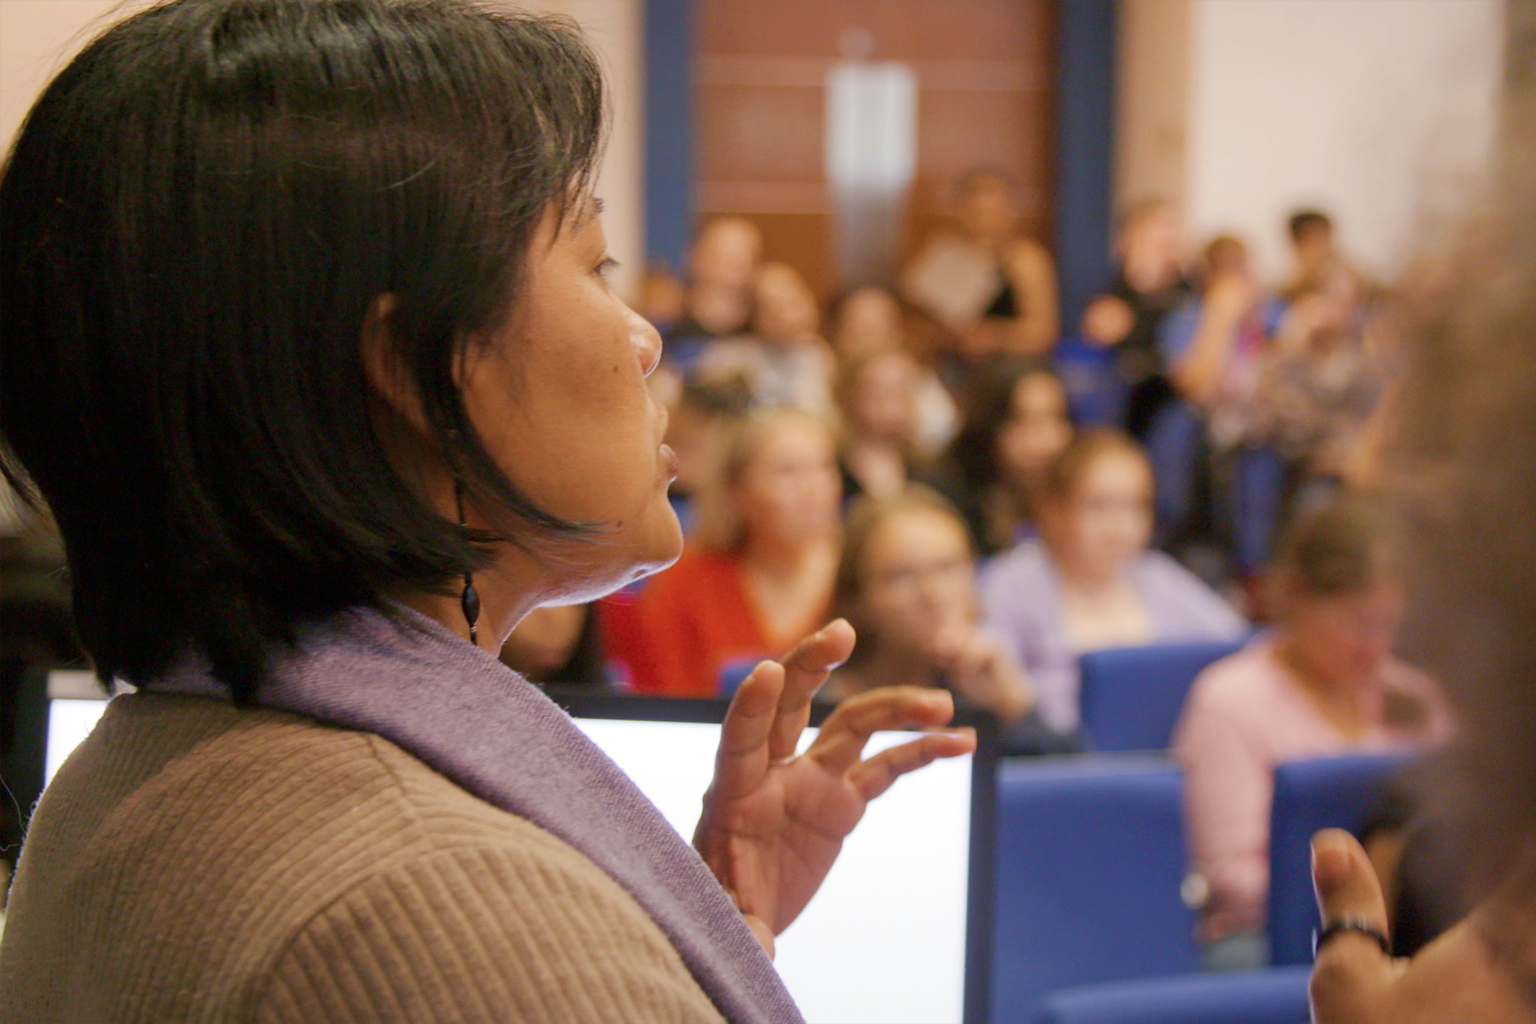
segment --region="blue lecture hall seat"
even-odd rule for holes
[[[1192,916],[1179,897],[1186,861],[1182,829],[1180,772],[1170,761],[1146,756],[1089,755],[1008,762],[1000,770],[997,868],[991,1018],[994,1024],[1034,1024],[1048,992],[1083,984],[1194,971],[1197,967]]]
[[[1309,967],[1295,966],[1264,970],[1189,975],[1106,983],[1055,992],[1046,998],[1040,1024],[1299,1024],[1309,1019],[1308,991]]]
[[[1267,928],[1273,965],[1310,964],[1312,932],[1319,923],[1311,877],[1310,838],[1321,828],[1338,827],[1359,834],[1373,801],[1390,774],[1412,759],[1406,754],[1360,754],[1285,763],[1277,767],[1271,818],[1270,883]]]
[[[1243,642],[1220,641],[1117,649],[1089,653],[1080,657],[1082,722],[1091,747],[1101,751],[1163,750],[1168,747],[1186,695],[1196,676],[1213,662],[1240,649]]]

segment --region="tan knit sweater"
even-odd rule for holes
[[[550,833],[473,797],[385,739],[271,711],[237,709],[212,699],[144,695],[111,703],[101,725],[50,786],[33,820],[15,880],[0,957],[0,1019],[7,1021],[305,1021],[670,1022],[722,1020],[663,933],[628,893],[581,854]]]

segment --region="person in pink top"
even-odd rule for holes
[[[1261,940],[1268,887],[1268,844],[1274,768],[1282,762],[1364,751],[1408,751],[1433,746],[1449,738],[1450,721],[1436,686],[1427,676],[1390,655],[1404,601],[1380,509],[1361,498],[1346,497],[1298,521],[1282,547],[1274,580],[1279,614],[1276,628],[1201,673],[1192,687],[1174,737],[1174,752],[1185,771],[1186,826],[1193,862],[1209,891],[1199,931],[1211,967],[1251,966],[1265,959]]]

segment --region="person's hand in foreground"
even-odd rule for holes
[[[1482,907],[1410,959],[1392,959],[1372,937],[1355,930],[1338,931],[1319,951],[1310,986],[1313,1020],[1318,1024],[1509,1024],[1536,1021],[1536,1010],[1492,955],[1481,934],[1489,924]],[[1348,832],[1330,828],[1313,839],[1313,875],[1323,924],[1349,920],[1387,934],[1387,915],[1382,889],[1363,848]]]
[[[694,839],[696,847],[769,952],[773,952],[773,939],[800,914],[820,885],[867,805],[902,775],[938,759],[972,752],[976,741],[969,731],[934,733],[863,759],[863,748],[874,731],[935,728],[949,722],[954,710],[948,692],[911,687],[884,688],[850,697],[832,712],[805,753],[796,757],[798,741],[809,720],[812,695],[853,650],[854,632],[844,620],[836,620],[799,644],[782,662],[764,661],[739,687],[724,722],[714,777]]]

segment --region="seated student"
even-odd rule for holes
[[[900,276],[903,295],[951,333],[950,347],[960,364],[973,363],[999,353],[1046,355],[1055,346],[1059,333],[1059,315],[1054,262],[1046,247],[1020,232],[1016,187],[1007,174],[995,168],[977,167],[962,174],[955,187],[959,232],[939,233],[929,239]]]
[[[1151,534],[1153,487],[1151,471],[1141,447],[1119,431],[1099,428],[1079,432],[1051,469],[1041,509],[1041,541],[1029,541],[993,559],[982,571],[981,590],[986,622],[1007,637],[1034,681],[1042,718],[1051,728],[1068,734],[1080,724],[1078,656],[1089,651],[1157,643],[1240,638],[1248,627],[1244,620],[1208,587],[1167,555],[1147,549]]]
[[[1175,309],[1158,330],[1158,348],[1179,401],[1166,403],[1149,425],[1145,440],[1158,477],[1158,545],[1179,554],[1192,545],[1214,546],[1221,554],[1222,570],[1212,575],[1254,576],[1269,558],[1285,494],[1283,474],[1274,468],[1279,459],[1270,448],[1266,417],[1259,412],[1272,338],[1282,318],[1284,304],[1260,287],[1244,243],[1233,236],[1218,236],[1205,247],[1200,290]],[[1210,502],[1198,501],[1200,491],[1209,492]]]
[[[625,667],[636,692],[679,696],[711,696],[718,692],[723,667],[784,653],[812,625],[826,620],[840,549],[841,490],[832,431],[823,421],[798,410],[779,409],[738,424],[723,448],[723,465],[702,495],[696,526],[678,563],[653,578],[628,610],[616,598],[602,602],[609,657]],[[632,618],[628,628],[607,629],[609,614]]]
[[[850,660],[832,676],[823,692],[823,699],[836,700],[877,687],[904,685],[947,688],[955,694],[958,706],[985,709],[998,717],[1005,754],[1065,752],[1075,747],[1045,728],[1037,715],[1031,681],[1005,639],[981,625],[973,553],[964,523],[951,505],[926,487],[914,486],[887,500],[860,499],[849,515],[834,596],[834,610],[854,626],[859,639]]]
[[[880,499],[893,498],[906,487],[910,473],[918,463],[916,409],[914,386],[920,372],[914,359],[901,348],[891,347],[867,351],[843,364],[838,375],[837,398],[843,426],[839,457],[845,504],[865,494]]]
[[[815,296],[801,274],[786,263],[768,263],[759,270],[752,284],[753,310],[749,333],[714,340],[702,351],[693,369],[693,380],[713,385],[737,380],[747,388],[759,408],[790,406],[829,418],[833,412],[832,387],[835,365],[831,350],[819,334],[820,318]]]
[[[1045,362],[1027,357],[1004,357],[988,362],[978,376],[967,421],[943,459],[929,474],[931,484],[960,509],[976,549],[986,557],[1036,535],[1039,503],[1047,472],[1073,435],[1065,387],[1059,376]]]
[[[1115,242],[1117,269],[1113,278],[1085,308],[1079,329],[1086,343],[1113,351],[1114,371],[1129,393],[1123,420],[1126,430],[1141,440],[1155,415],[1172,394],[1157,347],[1158,330],[1164,318],[1189,296],[1189,285],[1183,274],[1184,244],[1178,213],[1166,200],[1147,199],[1133,205],[1121,216]]]
[[[1437,690],[1427,677],[1392,657],[1391,651],[1404,600],[1380,510],[1360,498],[1345,498],[1298,520],[1287,535],[1276,570],[1277,627],[1202,673],[1192,688],[1175,735],[1174,750],[1186,773],[1186,818],[1191,854],[1210,892],[1199,931],[1212,967],[1250,966],[1265,960],[1261,937],[1268,884],[1269,821],[1274,769],[1281,762],[1366,750],[1413,750],[1448,739],[1450,724]]]
[[[846,365],[874,350],[896,348],[906,351],[918,361],[917,375],[912,384],[916,421],[918,453],[927,459],[937,455],[952,439],[958,427],[958,414],[954,401],[934,370],[923,358],[908,331],[904,310],[895,295],[880,286],[863,286],[844,293],[832,302],[826,317],[826,336],[839,362]]]
[[[670,383],[657,385],[664,393],[674,390],[688,377],[700,353],[716,338],[733,336],[748,329],[753,309],[752,285],[762,259],[762,235],[755,223],[741,216],[723,216],[710,219],[699,229],[688,254],[688,271],[681,298],[681,307],[669,328],[663,334],[663,357],[658,369]]]

